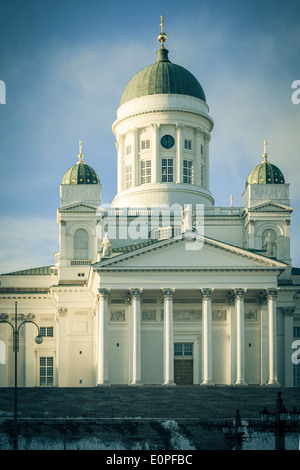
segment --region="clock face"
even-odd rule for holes
[[[169,135],[166,135],[161,138],[161,144],[164,148],[169,149],[173,147],[175,142],[174,138],[173,137]]]

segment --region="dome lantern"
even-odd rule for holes
[[[246,184],[246,188],[250,184],[285,184],[285,179],[280,169],[276,166],[268,161],[268,156],[266,152],[266,147],[267,143],[264,139],[264,148],[263,161],[252,170],[247,179]]]
[[[67,171],[63,177],[62,182],[63,185],[96,184],[100,184],[99,178],[95,170],[88,165],[83,161],[82,146],[82,142],[80,139],[79,144],[79,149],[78,162],[70,168]]]

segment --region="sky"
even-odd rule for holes
[[[109,205],[116,193],[117,175],[117,155],[112,127],[124,88],[135,73],[156,60],[161,13],[165,16],[164,30],[168,37],[166,44],[171,61],[184,67],[195,75],[203,87],[214,123],[210,144],[210,187],[216,206],[229,206],[232,193],[234,206],[242,206],[242,195],[247,177],[253,168],[262,161],[264,138],[268,143],[267,150],[269,161],[280,168],[290,186],[291,205],[293,209],[291,231],[291,249],[293,266],[300,267],[300,248],[298,243],[300,231],[300,105],[292,102],[293,82],[300,79],[299,61],[300,41],[300,4],[298,0],[230,0],[142,1],[62,0],[0,0],[0,79],[6,86],[5,104],[0,104],[0,273],[52,264],[54,253],[59,250],[56,212],[60,204],[59,186],[66,170],[78,161],[78,143],[81,139],[84,160],[97,171],[102,184],[102,202]]]

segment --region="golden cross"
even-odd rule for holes
[[[160,22],[161,29],[161,33],[163,33],[163,29],[164,17],[165,16],[161,15],[161,24]]]
[[[81,162],[83,158],[82,151],[82,142],[83,141],[79,140],[79,153],[78,158],[79,156],[79,162]]]
[[[267,142],[265,138],[264,140],[264,152],[263,156],[265,163],[267,159],[266,147],[267,145]]]

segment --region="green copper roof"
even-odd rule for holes
[[[191,96],[206,101],[205,95],[202,87],[194,75],[184,68],[178,65],[171,63],[168,57],[168,50],[163,47],[157,51],[157,59],[155,63],[142,69],[128,83],[121,97],[121,105],[133,99],[145,96],[159,94],[178,94]]]
[[[62,184],[100,184],[99,178],[95,171],[87,164],[80,160],[80,161],[69,169],[67,171],[64,176],[62,180]]]
[[[51,275],[52,273],[53,266],[42,266],[44,267],[31,268],[19,271],[11,272],[12,273],[7,273],[4,275]]]
[[[283,175],[279,168],[274,165],[265,160],[253,169],[249,175],[246,182],[246,186],[249,184],[284,184],[285,180]]]

